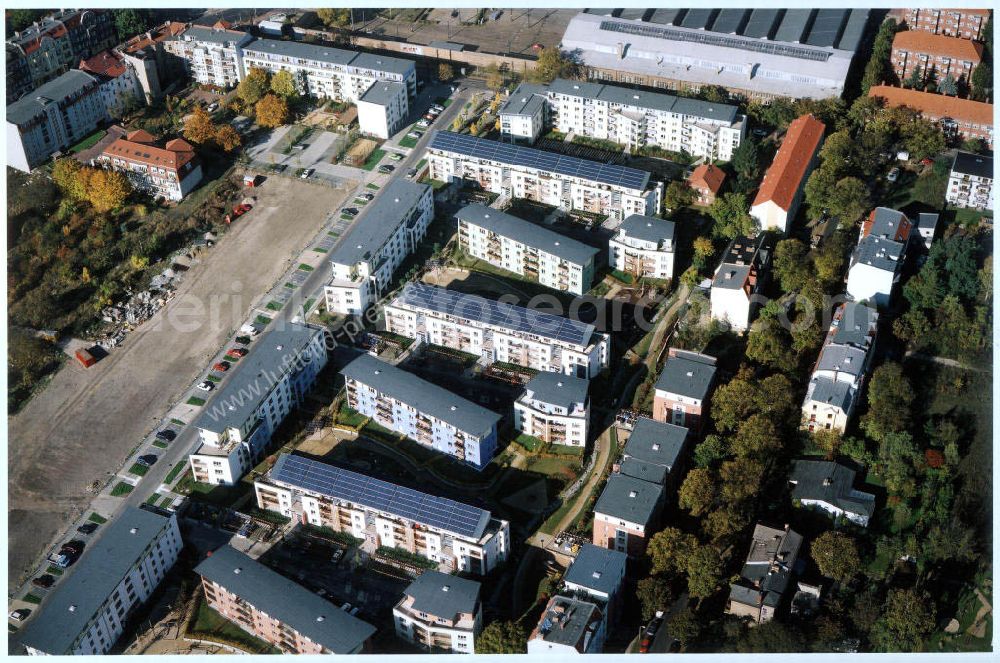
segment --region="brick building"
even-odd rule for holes
[[[989,15],[989,9],[966,9],[946,7],[936,8],[904,9],[895,10],[891,12],[912,31],[921,31],[966,39],[981,39],[983,29],[988,21]]]
[[[982,138],[992,150],[993,138],[993,105],[988,103],[895,87],[881,85],[871,87],[868,96],[882,98],[889,107],[905,106],[917,111],[925,118],[938,123],[950,134],[957,134],[965,138]]]
[[[908,82],[916,69],[920,82],[926,83],[931,77],[939,83],[950,75],[957,81],[961,80],[968,81],[974,69],[982,61],[983,45],[968,40],[915,30],[896,33],[892,47],[891,60],[897,79]]]

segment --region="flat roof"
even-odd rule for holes
[[[576,584],[591,590],[611,596],[616,593],[624,576],[627,558],[626,554],[620,551],[607,549],[590,543],[585,543],[581,548],[576,558],[570,565],[563,578],[564,582]]]
[[[465,45],[460,43],[447,41],[433,40],[427,45],[433,48],[448,50],[459,52],[464,51]]]
[[[363,506],[375,510],[393,514],[449,532],[477,540],[482,538],[491,519],[490,511],[445,498],[431,495],[298,455],[281,454],[268,475],[271,480]]]
[[[533,148],[507,144],[448,131],[435,131],[428,148],[496,162],[531,168],[639,191],[645,191],[650,183],[651,173],[627,167],[600,163],[565,155],[556,154]]]
[[[962,151],[957,151],[951,169],[952,172],[983,178],[993,179],[993,158]]]
[[[431,189],[429,185],[414,182],[401,178],[395,178],[385,185],[374,201],[367,206],[341,238],[329,255],[330,263],[352,265],[371,259],[385,244],[402,224],[409,220],[408,214]]]
[[[525,386],[525,390],[533,393],[533,398],[542,402],[570,410],[578,403],[586,403],[590,380],[546,371],[534,375]]]
[[[91,74],[77,69],[72,69],[52,80],[27,93],[18,100],[6,107],[6,117],[8,122],[19,125],[29,122],[42,113],[45,106],[48,102],[58,103],[89,86],[97,87],[99,80]]]
[[[479,599],[481,584],[476,581],[442,573],[435,570],[422,572],[405,590],[405,594],[413,599],[412,609],[436,617],[451,619],[460,613],[475,614]]]
[[[305,360],[309,357],[307,349],[317,336],[323,333],[321,328],[290,322],[265,333],[251,345],[248,354],[234,363],[227,375],[222,387],[215,392],[193,423],[194,427],[220,433],[229,428],[240,428],[268,395],[275,384],[299,358]]]
[[[384,106],[388,105],[398,98],[401,94],[404,95],[408,92],[406,85],[397,81],[379,80],[374,82],[362,96],[360,100],[366,102]]]
[[[710,356],[692,352],[682,351],[677,351],[675,355],[668,357],[654,388],[672,393],[702,400],[706,397],[711,386],[716,371],[715,358]]]
[[[234,30],[216,28],[211,26],[193,25],[178,35],[169,39],[179,41],[187,41],[186,37],[190,37],[192,41],[196,41],[210,43],[225,44],[231,42],[238,42],[245,37],[250,36],[246,32]]]
[[[592,261],[600,250],[544,227],[504,212],[475,202],[462,208],[454,215],[457,219],[479,226],[532,248],[540,250],[572,263],[583,266]]]
[[[626,236],[644,241],[659,243],[664,240],[673,241],[675,233],[675,222],[651,216],[632,214],[625,219],[618,228],[624,232]]]
[[[405,403],[420,412],[438,419],[460,430],[476,436],[485,436],[501,419],[500,415],[402,369],[364,353],[341,370],[344,376],[370,386],[380,392]]]
[[[649,524],[657,508],[664,488],[657,484],[621,474],[611,474],[602,493],[595,504],[593,511],[645,526]]]
[[[521,82],[499,109],[499,115],[533,116],[545,103],[543,96],[548,86]]]
[[[90,543],[70,574],[50,591],[42,606],[35,609],[39,612],[15,637],[28,646],[51,655],[69,655],[75,641],[85,630],[101,606],[149,547],[161,534],[173,518],[127,505],[123,512],[99,530],[98,538]]]
[[[194,569],[196,573],[235,594],[261,611],[336,654],[349,654],[358,650],[378,630],[373,626],[351,615],[313,592],[294,582],[227,544],[213,552]]]
[[[551,598],[542,615],[536,630],[544,641],[576,648],[581,642],[587,629],[601,613],[599,607],[591,602],[558,595]]]

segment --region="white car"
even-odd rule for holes
[[[31,614],[31,610],[26,608],[20,608],[22,609],[17,609],[9,613],[9,618],[17,622],[23,621],[25,619]]]
[[[197,389],[208,392],[213,390],[215,386],[211,381],[203,381],[197,385]]]
[[[314,169],[311,168],[307,168],[301,173],[300,178],[305,179],[307,179],[314,173]]]
[[[425,119],[420,119],[422,120],[418,121],[417,126],[421,127],[422,128],[426,128],[430,126],[430,122]]]
[[[887,180],[890,182],[896,182],[899,176],[900,172],[899,168],[894,167],[887,175]]]
[[[431,110],[438,113],[443,112],[444,108],[443,106],[438,104],[435,104],[431,106]]]
[[[422,132],[412,131],[407,133],[407,137],[411,138],[418,139],[422,136]]]

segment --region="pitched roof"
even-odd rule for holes
[[[384,106],[389,104],[400,96],[401,94],[405,96],[407,89],[406,85],[397,81],[381,80],[376,80],[362,96],[359,100],[365,102]]]
[[[993,178],[993,158],[980,155],[961,151],[957,151],[951,169],[953,173],[991,179]]]
[[[849,414],[856,389],[853,383],[834,379],[826,376],[813,376],[810,381],[805,399],[806,403],[813,402],[836,406],[845,412]]]
[[[900,267],[904,256],[905,244],[873,235],[869,235],[860,240],[852,256],[851,268],[859,264],[869,265],[883,271],[896,272]]]
[[[853,489],[856,472],[838,463],[829,461],[796,460],[793,464],[789,479],[794,485],[791,496],[793,500],[809,500],[824,501],[845,511],[870,517],[874,510],[875,495]]]
[[[143,129],[139,129],[126,134],[126,140],[136,143],[151,143],[155,141],[155,137],[147,131]]]
[[[586,402],[589,385],[589,380],[573,376],[569,376],[558,373],[544,371],[535,375],[525,386],[526,392],[531,390],[534,399],[551,405],[568,408],[570,411],[576,403],[582,403]]]
[[[121,138],[115,141],[104,150],[101,156],[124,159],[136,163],[178,171],[188,163],[194,159],[195,155],[192,147],[184,141],[170,141],[165,148],[157,147],[145,142],[148,134],[139,137],[142,142]]]
[[[658,505],[664,488],[657,484],[621,474],[611,474],[603,491],[593,508],[595,512],[607,515],[644,526],[649,524]]]
[[[407,587],[404,593],[413,598],[413,609],[433,616],[451,620],[459,613],[474,614],[478,605],[481,583],[432,570],[421,574]]]
[[[993,104],[909,89],[880,85],[870,87],[869,96],[883,98],[889,107],[907,106],[919,112],[929,119],[949,118],[959,121],[986,126],[991,126],[993,122]]]
[[[669,356],[665,363],[654,389],[702,400],[707,396],[716,371],[715,358],[707,355],[685,351],[676,351]]]
[[[832,325],[836,327],[829,342],[844,345],[849,345],[866,349],[870,348],[877,326],[879,316],[877,311],[866,305],[856,302],[845,302],[837,311]]]
[[[121,56],[110,50],[106,50],[88,59],[81,60],[79,64],[79,69],[98,75],[104,76],[110,78],[116,78],[126,73],[127,69]]]
[[[224,545],[215,551],[195,568],[195,572],[243,599],[258,609],[336,654],[349,654],[359,649],[376,631],[375,627],[349,614],[319,596],[228,545]]]
[[[900,242],[905,242],[909,236],[912,224],[904,213],[890,208],[878,207],[872,211],[862,226],[862,237],[872,235],[889,239]]]
[[[163,24],[158,26],[152,30],[132,38],[119,48],[124,52],[133,55],[144,49],[164,40],[182,33],[187,27],[185,23],[174,21],[168,21]]]
[[[725,181],[726,175],[724,171],[712,164],[700,164],[689,176],[688,181],[692,187],[709,189],[713,194],[717,194]]]
[[[352,265],[369,260],[380,250],[402,224],[408,221],[408,213],[432,189],[429,185],[396,178],[384,187],[375,200],[365,208],[327,257],[332,263]]]
[[[624,455],[628,458],[634,458],[640,461],[662,466],[669,470],[675,465],[679,456],[683,450],[688,437],[688,428],[658,421],[641,416],[636,422],[624,448]]]
[[[754,206],[771,201],[787,212],[790,208],[796,193],[801,185],[812,158],[819,148],[825,131],[825,125],[810,114],[801,116],[791,123],[781,145],[765,175],[760,188],[752,204]]]
[[[27,124],[43,112],[47,104],[53,102],[58,103],[88,88],[92,88],[96,91],[100,81],[91,74],[77,69],[73,69],[42,85],[33,91],[25,94],[17,101],[7,106],[6,111],[7,121],[17,125]]]
[[[627,556],[624,552],[608,549],[586,542],[581,548],[576,558],[571,564],[565,574],[563,580],[603,594],[612,595],[616,593],[619,588],[625,571]]]
[[[892,46],[893,50],[903,50],[931,55],[948,57],[978,64],[982,58],[983,46],[972,40],[936,34],[921,30],[907,30],[896,33]]]

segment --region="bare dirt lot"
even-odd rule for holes
[[[343,202],[347,191],[272,176],[253,194],[259,197],[254,211],[235,223],[230,231],[187,272],[175,298],[151,319],[127,337],[125,343],[89,370],[69,361],[43,392],[35,396],[18,415],[9,420],[9,542],[8,565],[11,588],[51,540],[90,502],[89,483],[115,472],[128,453],[158,422],[235,328],[241,324],[253,304],[283,273],[322,226],[326,216]]]

